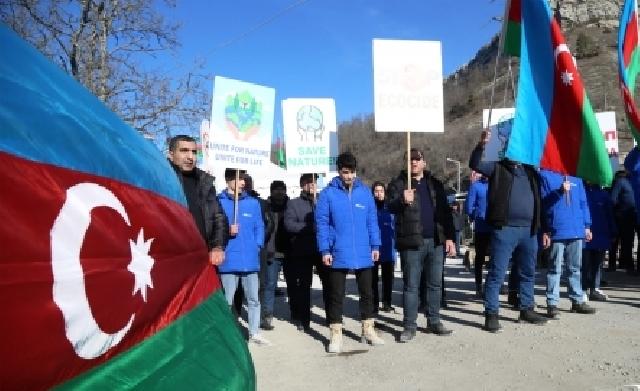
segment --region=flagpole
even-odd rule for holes
[[[315,205],[317,201],[316,196],[317,191],[316,190],[317,183],[316,182],[316,177],[315,173],[312,173],[313,194],[313,204]]]
[[[238,202],[239,176],[239,169],[236,169],[235,181],[234,190],[234,220],[233,225],[237,224],[238,212]]]
[[[407,131],[407,189],[411,191],[411,144],[410,131]]]

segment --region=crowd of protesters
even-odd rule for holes
[[[508,303],[519,311],[519,321],[539,325],[560,317],[560,280],[566,274],[571,313],[595,314],[596,310],[588,301],[607,301],[607,296],[600,289],[603,266],[608,252],[608,270],[625,267],[629,273],[636,274],[633,251],[640,205],[640,150],[634,148],[625,160],[626,171],[617,174],[610,191],[577,178],[548,171],[504,159],[497,162],[483,161],[483,155],[490,133],[484,131],[470,158],[471,184],[464,206],[448,201],[443,184],[428,169],[423,151],[413,147],[407,157],[410,172],[402,171],[387,184],[377,180],[369,189],[357,176],[357,159],[350,152],[342,153],[337,159],[338,175],[318,194],[315,174],[301,174],[299,198],[289,199],[285,182],[278,180],[272,181],[269,197],[264,201],[253,189],[251,177],[243,170],[228,167],[225,172],[226,188],[217,195],[211,176],[195,167],[196,143],[190,136],[175,136],[169,144],[169,159],[184,188],[188,207],[210,251],[210,262],[217,267],[228,304],[238,317],[246,301],[249,342],[259,345],[271,345],[260,330],[273,330],[274,303],[280,271],[284,273],[291,321],[300,332],[309,332],[311,320],[311,289],[314,271],[321,280],[325,323],[329,328],[328,352],[336,353],[342,350],[342,318],[346,276],[353,271],[357,282],[363,342],[380,346],[386,342],[375,330],[374,319],[378,313],[395,311],[392,301],[395,264],[397,257],[401,262],[403,330],[397,337],[398,342],[407,343],[415,337],[419,312],[426,316],[427,332],[446,337],[453,332],[440,321],[440,310],[444,305],[444,263],[447,256],[461,255],[461,239],[467,219],[473,225],[475,296],[484,301],[485,330],[494,333],[502,330],[499,322],[500,296],[509,266]],[[546,313],[537,313],[534,297],[535,270],[542,257],[546,266]],[[484,266],[489,270],[483,282]]]

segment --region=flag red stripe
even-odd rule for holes
[[[0,377],[7,388],[43,389],[52,387],[101,363],[145,339],[195,307],[219,287],[218,277],[207,261],[207,249],[187,209],[174,201],[151,192],[109,179],[27,160],[0,151],[0,165],[3,169],[0,197],[0,239],[0,303],[5,321],[0,322],[0,334],[4,340],[0,347],[0,354],[7,359],[0,368]],[[50,232],[63,204],[69,187],[84,182],[95,183],[111,191],[122,202],[132,226],[127,225],[118,213],[106,207],[94,208],[80,253],[80,260],[85,276],[85,291],[94,318],[104,332],[113,333],[123,327],[131,315],[135,315],[132,326],[120,343],[96,359],[82,359],[75,352],[65,333],[65,321],[61,311],[53,300],[54,277],[52,273]],[[145,303],[139,292],[132,296],[134,276],[126,269],[132,257],[128,240],[135,240],[142,227],[145,240],[153,238],[149,253],[155,262],[151,272],[153,287],[147,290]]]
[[[551,114],[547,136],[540,166],[558,172],[568,174],[576,172],[579,158],[583,129],[582,111],[584,95],[584,87],[571,53],[567,51],[558,51],[555,57],[553,103],[551,109]],[[554,49],[565,43],[561,30],[555,19],[551,19],[551,27],[552,45]]]
[[[509,2],[508,17],[508,21],[519,23],[521,22],[521,0],[512,0]]]
[[[637,16],[636,11],[633,11],[627,23],[623,45],[623,49],[624,65],[626,69],[630,65],[633,52],[638,45],[638,35]]]

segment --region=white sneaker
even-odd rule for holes
[[[272,346],[272,343],[261,335],[259,334],[254,334],[249,338],[249,342],[251,342],[259,346]]]
[[[589,302],[589,298],[586,292],[587,291],[583,291],[582,300],[583,298],[583,303],[585,303]]]

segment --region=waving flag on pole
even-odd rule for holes
[[[515,56],[520,56],[521,21],[521,0],[507,0],[506,10],[504,18],[502,36],[503,40],[502,45],[502,49],[505,54]]]
[[[56,387],[78,389],[254,389],[254,370],[245,342],[231,316],[213,267],[208,262],[207,249],[186,206],[185,196],[173,170],[155,146],[126,125],[89,92],[0,23],[0,52],[7,53],[0,62],[0,160],[0,306],[3,320],[0,324],[1,388],[38,390]]]
[[[517,3],[520,8],[520,70],[514,122],[505,156],[513,160],[537,166],[561,173],[581,177],[591,182],[606,185],[611,184],[612,172],[603,136],[600,130],[573,57],[569,50],[559,26],[545,0],[530,0]],[[512,1],[508,5],[514,8],[516,1]]]
[[[634,101],[636,80],[637,76],[640,71],[640,51],[638,48],[638,25],[637,0],[626,0],[621,13],[619,25],[618,42],[618,58],[620,85],[626,114],[631,132],[636,142],[640,145],[640,115]]]

